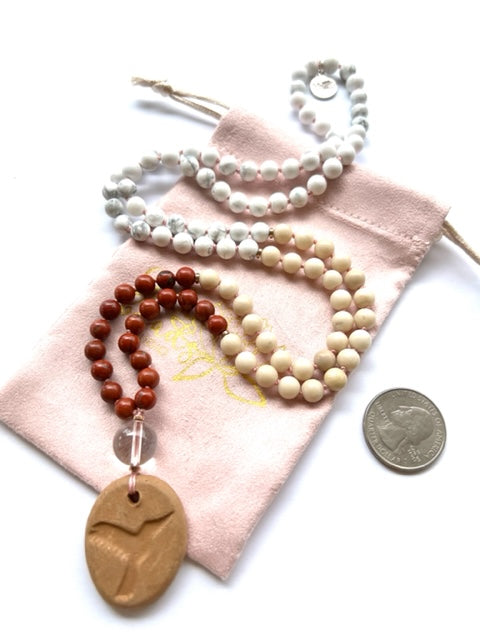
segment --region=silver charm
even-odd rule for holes
[[[320,73],[314,76],[310,82],[310,90],[313,96],[319,99],[326,100],[331,98],[335,96],[337,92],[338,88],[337,83],[334,78]]]

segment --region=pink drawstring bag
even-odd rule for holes
[[[174,488],[185,506],[189,531],[188,556],[222,578],[227,577],[259,519],[287,477],[332,406],[335,396],[329,395],[317,404],[284,401],[273,391],[262,389],[236,371],[231,360],[223,356],[213,337],[189,315],[164,315],[144,344],[161,376],[158,404],[146,414],[146,424],[157,433],[158,443],[155,456],[142,467],[144,472],[160,476]],[[128,240],[115,252],[105,272],[92,282],[82,299],[66,311],[40,343],[31,358],[0,391],[0,418],[11,428],[36,445],[72,473],[99,491],[128,470],[114,455],[111,439],[123,423],[99,397],[99,384],[89,375],[90,364],[83,353],[91,321],[98,316],[98,305],[112,296],[116,284],[134,281],[136,275],[188,265],[199,271],[209,267],[240,282],[240,292],[253,296],[255,310],[274,331],[279,342],[295,355],[311,357],[325,346],[326,335],[331,332],[331,309],[326,291],[299,275],[285,275],[280,268],[265,269],[259,261],[181,256],[170,250]],[[360,167],[352,166],[337,180],[330,183],[326,193],[291,215],[266,220],[271,224],[286,222],[296,229],[311,229],[316,237],[329,237],[335,244],[336,252],[351,256],[353,265],[366,272],[367,286],[375,292],[378,331],[403,288],[439,234],[448,208],[425,196],[380,177]],[[244,111],[232,110],[220,120],[211,141],[221,152],[260,162],[267,157],[279,161],[301,155],[297,142]],[[161,201],[163,211],[209,222],[223,220],[227,226],[234,221],[234,215],[210,198],[190,179],[181,179]],[[128,396],[136,386],[133,373],[119,355],[114,362],[115,376]],[[234,332],[238,320],[226,304],[216,300],[218,312],[226,316]],[[116,351],[113,347],[124,326],[120,320],[109,342],[108,358]],[[365,376],[361,363],[352,375]],[[339,393],[348,394],[348,385]]]

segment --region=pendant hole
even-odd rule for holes
[[[140,495],[138,491],[136,491],[131,494],[129,492],[128,497],[128,498],[132,503],[136,504],[138,503],[140,499]]]

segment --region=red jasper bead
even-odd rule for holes
[[[208,329],[212,334],[216,336],[220,334],[227,329],[228,325],[227,321],[223,316],[217,315],[211,315],[208,319],[206,324]]]
[[[106,352],[106,348],[103,342],[99,339],[95,339],[88,342],[85,346],[84,351],[85,355],[89,360],[93,361],[98,360],[103,358]]]
[[[137,335],[141,334],[145,328],[145,323],[141,316],[137,314],[130,314],[125,320],[125,328],[131,332]]]
[[[93,337],[102,340],[106,339],[110,333],[111,329],[110,323],[106,319],[102,318],[98,318],[91,323],[90,328],[90,332]]]
[[[118,346],[120,350],[124,353],[131,353],[135,352],[138,348],[140,344],[140,340],[138,336],[132,333],[128,332],[121,335],[118,340]]]
[[[152,388],[147,387],[143,387],[136,393],[135,398],[135,403],[138,408],[147,410],[152,408],[156,403],[156,395]]]
[[[109,299],[102,302],[99,310],[102,317],[108,320],[112,320],[116,318],[120,315],[121,310],[121,306],[118,301],[113,299]]]
[[[178,295],[178,301],[181,308],[185,311],[190,311],[196,306],[198,299],[197,293],[191,289],[185,289],[180,291]]]
[[[112,375],[113,371],[112,364],[108,361],[103,359],[99,359],[92,363],[91,369],[91,373],[93,377],[97,380],[102,381],[106,380]]]
[[[158,302],[153,298],[146,298],[141,302],[139,306],[139,310],[141,314],[145,319],[150,320],[157,318],[160,312],[160,307]]]
[[[209,317],[215,313],[215,307],[210,301],[206,300],[199,300],[196,305],[194,311],[195,317],[202,322],[207,321]]]
[[[132,398],[126,397],[122,397],[115,401],[114,408],[116,415],[122,419],[131,418],[136,408],[135,402]]]
[[[135,281],[135,287],[137,291],[146,296],[152,295],[155,289],[155,281],[153,277],[147,274],[142,274],[137,277]]]
[[[170,288],[162,288],[157,295],[157,299],[160,304],[163,308],[171,310],[175,307],[177,300],[177,295],[176,291]]]
[[[171,271],[167,270],[162,270],[157,274],[156,280],[158,284],[161,288],[173,288],[175,284],[175,276]]]
[[[101,396],[104,401],[109,403],[113,403],[122,397],[123,392],[121,387],[118,383],[113,381],[108,380],[103,383],[100,392]]]
[[[151,364],[151,358],[150,354],[142,350],[138,350],[130,355],[130,362],[133,368],[138,371],[147,367]]]
[[[157,371],[151,367],[147,367],[139,371],[137,378],[138,384],[142,387],[150,387],[152,388],[158,385],[160,377]]]
[[[123,304],[129,304],[133,302],[135,297],[136,292],[134,287],[129,284],[123,283],[118,285],[115,289],[114,294],[117,301]]]
[[[195,278],[196,278],[194,270],[191,267],[184,266],[178,269],[175,276],[177,283],[181,286],[185,288],[190,288],[195,282]]]

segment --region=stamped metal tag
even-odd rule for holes
[[[338,88],[337,82],[331,77],[324,74],[318,74],[314,76],[310,82],[310,90],[313,96],[320,99],[325,100],[329,99],[335,96],[337,92]]]

